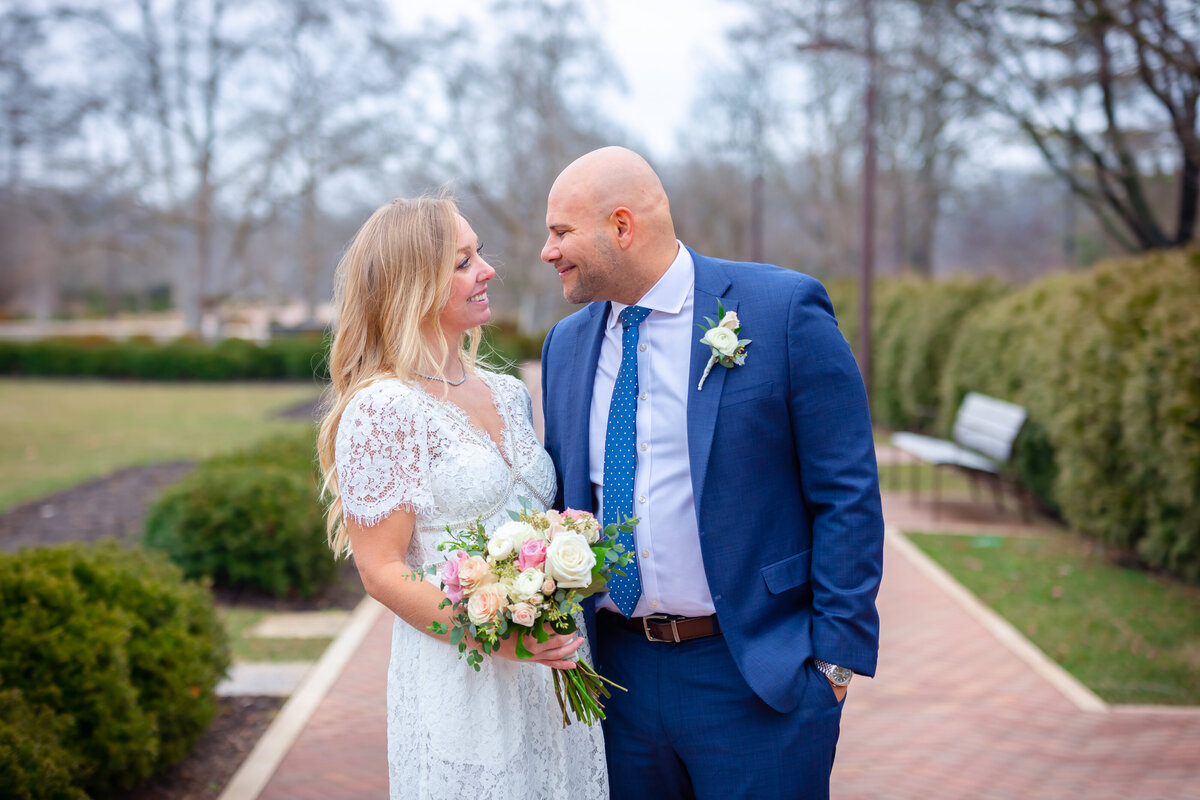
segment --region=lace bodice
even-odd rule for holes
[[[441,561],[435,545],[445,537],[445,527],[458,531],[482,516],[486,528],[507,520],[510,495],[524,496],[544,508],[554,499],[554,467],[532,430],[530,396],[523,383],[512,377],[483,371],[479,375],[489,387],[503,426],[501,448],[485,432],[476,427],[457,405],[395,379],[381,380],[359,391],[348,405],[339,424],[335,453],[344,514],[365,526],[373,526],[402,506],[416,513],[417,523],[407,556],[410,567]]]
[[[497,800],[568,797],[574,800],[604,800],[609,794],[601,728],[576,723],[563,731],[549,668],[488,657],[476,674],[447,642],[429,636],[396,617],[388,679],[388,766],[391,798],[487,798]],[[526,498],[537,508],[547,507],[556,492],[553,464],[532,431],[530,396],[523,384],[511,377],[481,371],[504,425],[500,447],[456,405],[398,380],[381,380],[357,392],[343,413],[334,449],[344,514],[365,526],[375,525],[402,506],[416,513],[416,526],[405,558],[413,568],[442,561],[444,556],[435,549],[447,526],[456,531],[482,517],[486,530],[493,530]]]

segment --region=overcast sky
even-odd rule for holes
[[[594,18],[600,20],[608,49],[623,71],[629,92],[606,100],[614,117],[649,147],[648,157],[668,157],[673,151],[677,133],[686,123],[699,81],[710,65],[724,63],[724,34],[744,13],[728,0],[591,0]],[[439,0],[434,4],[421,4],[421,11],[446,21],[482,15],[487,4],[476,0]],[[403,14],[413,14],[411,0],[389,0]]]

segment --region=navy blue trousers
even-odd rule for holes
[[[605,701],[606,720],[604,727],[612,800],[728,800],[735,797],[759,800],[825,799],[829,797],[829,782],[840,725],[842,707],[825,677],[810,664],[805,674],[806,686],[799,708],[788,714],[778,713],[759,698],[742,678],[722,635],[677,644],[648,642],[645,637],[616,625],[608,612],[597,613],[598,652],[602,674],[628,689]]]

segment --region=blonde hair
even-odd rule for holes
[[[334,304],[337,314],[329,360],[330,383],[323,401],[324,413],[317,442],[322,478],[321,495],[329,497],[326,522],[328,543],[338,558],[350,553],[335,465],[335,445],[338,426],[349,401],[358,390],[382,378],[396,378],[413,383],[421,372],[444,377],[442,355],[449,345],[440,324],[442,311],[448,301],[455,264],[460,213],[453,198],[424,196],[414,199],[395,199],[377,209],[359,229],[339,263],[335,275]],[[474,327],[456,344],[466,370],[475,370],[481,331]],[[426,331],[433,331],[438,350],[426,338]]]

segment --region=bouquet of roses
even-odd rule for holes
[[[562,511],[533,511],[522,497],[522,510],[489,534],[478,519],[471,529],[456,533],[446,528],[452,538],[437,545],[449,554],[445,562],[427,570],[438,575],[447,597],[440,606],[452,608],[451,627],[435,621],[428,629],[438,634],[449,632],[451,641],[477,672],[484,656],[496,650],[500,641],[516,634],[515,650],[519,657],[533,657],[522,641],[526,633],[542,643],[554,633],[572,633],[577,627],[572,614],[580,610],[579,600],[607,590],[607,579],[633,558],[617,541],[618,531],[631,531],[638,519],[629,517],[623,525],[611,524],[603,528],[591,513],[569,509]],[[578,720],[590,724],[605,717],[600,697],[611,697],[606,684],[625,690],[597,673],[583,658],[578,658],[574,669],[553,671],[555,690],[565,726],[571,724],[568,706]]]

